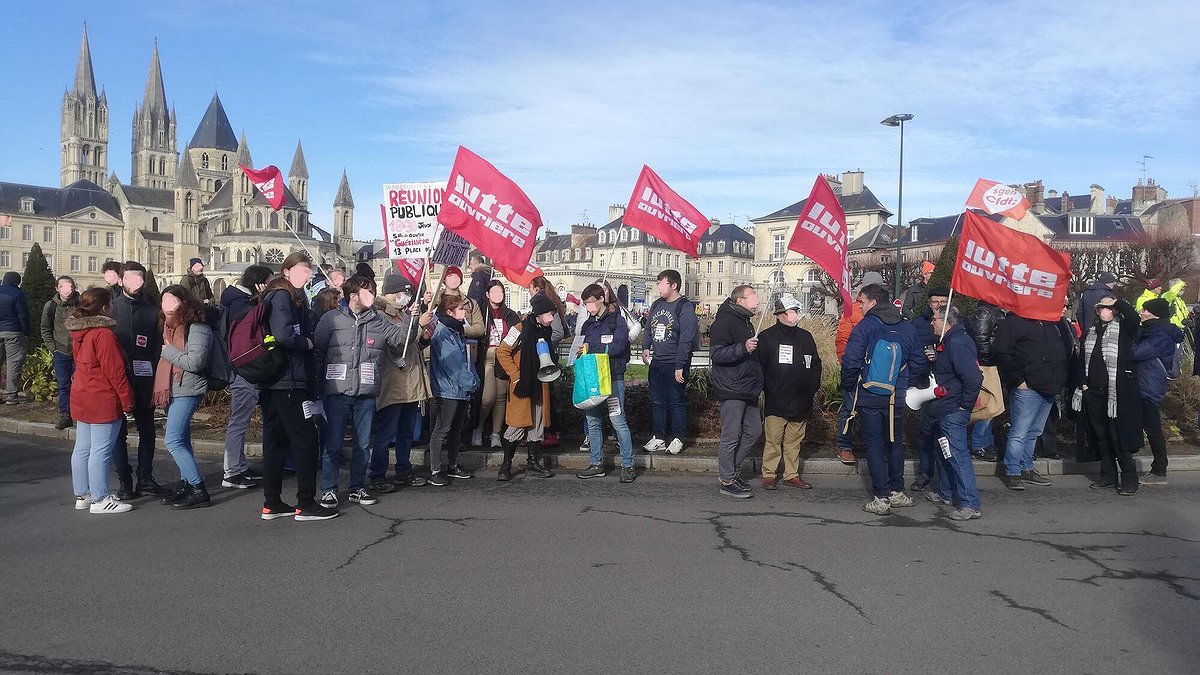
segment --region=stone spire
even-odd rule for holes
[[[249,168],[254,168],[245,133],[243,129],[240,139],[238,143],[236,157],[239,163]]]
[[[333,204],[335,208],[354,208],[354,204],[347,177],[346,171],[344,170]]]
[[[287,176],[308,179],[309,177],[306,162],[301,143],[298,141],[297,146],[289,172]]]
[[[165,88],[162,75],[157,39],[155,38],[150,66],[145,87],[143,102],[143,110],[164,115],[168,114],[165,95]]]
[[[73,92],[77,97],[86,96],[93,99],[97,98],[95,80],[86,25],[85,23],[83,29],[80,51],[73,87]]]
[[[196,172],[187,148],[181,155],[181,159],[176,172],[175,183],[177,188],[186,189],[199,189],[199,185]]]

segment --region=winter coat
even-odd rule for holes
[[[1169,386],[1168,371],[1172,365],[1177,346],[1184,341],[1184,334],[1181,329],[1166,321],[1160,320],[1161,324],[1150,326],[1143,324],[1137,340],[1132,347],[1131,358],[1136,365],[1139,395],[1160,406]]]
[[[178,383],[172,378],[171,397],[205,395],[208,389],[207,365],[214,338],[211,327],[204,323],[194,323],[186,328],[185,347],[182,351],[170,344],[163,344],[161,357],[173,366],[182,370],[182,378]]]
[[[860,307],[857,302],[851,303],[851,312],[847,315],[843,315],[838,324],[836,332],[835,343],[836,352],[839,362],[841,361],[850,335],[855,326],[864,318]]]
[[[975,341],[961,322],[948,328],[942,341],[933,366],[934,379],[939,387],[945,390],[945,395],[934,399],[929,404],[929,413],[935,417],[941,417],[961,409],[969,413],[974,409],[983,381],[983,375],[978,362]]]
[[[373,308],[366,308],[356,316],[345,301],[322,316],[315,329],[314,338],[316,372],[321,383],[321,394],[374,397],[379,394],[382,382],[382,371],[388,346],[402,346],[406,337],[404,327],[387,320]]]
[[[388,344],[386,357],[382,366],[382,387],[376,401],[377,411],[391,405],[426,401],[433,396],[423,352],[419,343],[420,325],[407,311],[382,299],[377,299],[375,309],[387,320],[398,325],[406,332],[407,352],[404,344]],[[402,356],[405,364],[402,369],[398,364]]]
[[[196,275],[189,270],[180,280],[180,285],[189,290],[195,298],[199,300],[202,304],[210,304],[213,298],[213,294],[210,283],[203,273]]]
[[[18,332],[26,335],[30,329],[30,316],[26,297],[19,287],[8,284],[0,284],[0,332]]]
[[[44,306],[41,315],[40,330],[42,342],[49,351],[62,353],[68,356],[72,354],[70,331],[66,328],[65,323],[71,312],[78,306],[79,294],[74,292],[65,302],[57,292]]]
[[[1094,305],[1106,296],[1113,295],[1113,291],[1103,282],[1096,280],[1081,295],[1076,311],[1076,319],[1083,334],[1087,333],[1095,319]]]
[[[992,349],[998,324],[1005,314],[1003,310],[989,303],[980,301],[972,315],[973,330],[978,358],[981,365],[988,366],[995,366]]]
[[[695,304],[681,296],[672,303],[660,298],[652,304],[648,316],[647,327],[643,335],[643,349],[653,349],[654,359],[661,364],[671,364],[674,370],[689,369],[693,351],[699,344],[699,323],[695,311]]]
[[[463,401],[470,400],[475,390],[479,389],[479,378],[474,368],[468,363],[465,343],[462,337],[455,331],[438,322],[435,326],[430,347],[430,373],[433,394],[441,398]]]
[[[912,319],[917,306],[924,300],[926,292],[926,285],[923,283],[917,283],[904,290],[902,297],[902,301],[901,314],[904,319]]]
[[[764,415],[781,417],[790,421],[803,421],[809,417],[815,396],[822,386],[822,364],[812,333],[798,326],[789,326],[780,322],[760,332],[758,346],[754,354],[760,362],[764,378],[763,387],[765,396]]]
[[[305,307],[296,305],[292,299],[298,296],[284,289],[277,289],[268,293],[262,301],[269,303],[268,316],[268,334],[274,336],[278,346],[283,348],[287,357],[287,362],[279,379],[264,388],[270,390],[304,390],[311,396],[319,396],[319,390],[316,386],[315,352],[307,342],[313,337],[315,323],[311,312]]]
[[[112,303],[112,317],[116,323],[114,331],[121,344],[130,384],[134,389],[148,391],[153,390],[154,378],[153,371],[160,359],[162,346],[162,333],[158,323],[159,305],[144,292],[139,293],[137,297],[132,297],[122,291],[114,296]]]
[[[497,349],[496,356],[497,363],[508,376],[508,398],[505,416],[505,422],[508,426],[518,428],[529,428],[533,426],[533,405],[531,399],[518,397],[516,393],[516,387],[521,375],[521,350],[519,341],[523,325],[517,325],[510,329],[508,334]],[[551,423],[550,386],[544,382],[541,386],[541,406],[543,427],[548,427]]]
[[[478,340],[484,337],[486,328],[483,324],[483,314],[480,304],[468,296],[463,296],[463,302],[466,307],[466,319],[464,329],[464,339],[469,340]],[[462,295],[461,291],[457,290],[441,289],[433,299],[432,306],[436,309],[439,305],[442,294]],[[430,325],[431,330],[436,323]]]
[[[1114,320],[1120,322],[1120,333],[1118,341],[1116,386],[1117,424],[1119,439],[1123,449],[1134,452],[1143,445],[1143,435],[1140,397],[1135,363],[1132,358],[1134,345],[1138,339],[1140,328],[1140,318],[1136,310],[1126,300],[1120,299],[1115,303],[1116,316]],[[1076,362],[1077,368],[1082,371],[1084,361],[1092,356],[1084,348]],[[1099,339],[1095,348],[1100,349]]]
[[[843,390],[854,394],[857,387],[857,405],[868,407],[888,407],[891,402],[891,396],[874,394],[860,387],[860,377],[865,371],[866,363],[885,330],[891,329],[899,332],[899,344],[903,353],[904,363],[897,377],[894,394],[896,405],[902,406],[909,382],[923,378],[929,371],[929,365],[916,331],[911,324],[901,318],[899,311],[891,304],[872,308],[852,332],[842,359],[841,384]]]
[[[499,316],[488,316],[489,305],[484,304],[481,313],[481,321],[484,328],[484,334],[476,351],[476,359],[475,366],[481,377],[485,371],[487,354],[496,348],[490,345],[492,332],[494,325],[490,325],[490,321],[498,319],[502,321],[503,327],[499,334],[500,341],[506,335],[509,328],[518,324],[521,320],[521,315],[505,306]]]
[[[1006,391],[1016,390],[1022,383],[1045,396],[1055,396],[1063,389],[1068,380],[1074,339],[1060,322],[1029,319],[1010,313],[997,326],[992,344],[992,357],[998,368],[1001,379]]]
[[[471,273],[469,286],[467,292],[467,297],[474,301],[478,307],[484,307],[487,301],[486,296],[487,287],[492,278],[492,269],[489,267],[482,267]]]
[[[66,320],[66,327],[70,331],[75,364],[70,397],[70,413],[74,420],[90,424],[105,424],[120,420],[124,414],[133,410],[134,396],[126,375],[125,359],[114,331],[115,321],[107,316],[99,316],[76,318],[72,316]]]
[[[220,303],[224,309],[226,325],[230,326],[253,308],[255,294],[248,289],[239,285],[230,285],[224,290],[220,299]]]
[[[609,355],[610,372],[613,383],[623,380],[630,360],[630,346],[628,326],[619,310],[609,309],[600,317],[589,316],[582,328],[582,334],[589,353],[596,354],[605,353]]]
[[[1169,288],[1162,293],[1161,298],[1169,302],[1172,312],[1170,319],[1171,323],[1180,328],[1182,328],[1189,312],[1187,304],[1181,297],[1186,285],[1182,280],[1176,280]]]
[[[731,299],[726,299],[719,308],[710,330],[711,390],[717,401],[736,400],[757,402],[763,390],[763,367],[757,356],[747,350],[745,342],[756,335],[752,320],[754,314]]]

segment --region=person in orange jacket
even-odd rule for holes
[[[853,392],[842,391],[842,403],[839,413],[837,429],[837,440],[838,458],[844,465],[855,466],[857,462],[852,450],[852,443],[849,436],[845,433],[846,423],[851,412]],[[863,319],[863,315],[857,303],[858,290],[852,294],[854,301],[851,306],[851,311],[840,320],[837,329],[835,341],[836,352],[840,364],[850,335],[855,326]],[[883,284],[881,273],[867,271],[859,285],[859,290],[871,284]]]

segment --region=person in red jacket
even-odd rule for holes
[[[76,369],[70,396],[70,414],[76,422],[76,440],[71,461],[76,510],[89,509],[92,514],[122,513],[132,509],[132,504],[117,501],[109,491],[107,477],[111,455],[125,413],[132,411],[134,403],[133,393],[126,376],[124,355],[113,329],[115,322],[111,317],[112,293],[106,288],[91,288],[82,294],[78,307],[64,322],[70,334]]]

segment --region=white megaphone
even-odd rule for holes
[[[926,403],[938,397],[936,381],[931,374],[929,387],[919,389],[910,387],[906,393],[906,404],[912,410],[917,411]]]
[[[549,346],[544,339],[539,339],[537,343],[536,348],[539,360],[539,369],[537,375],[538,380],[544,383],[549,383],[555,381],[561,376],[562,370],[555,362],[551,355]]]

